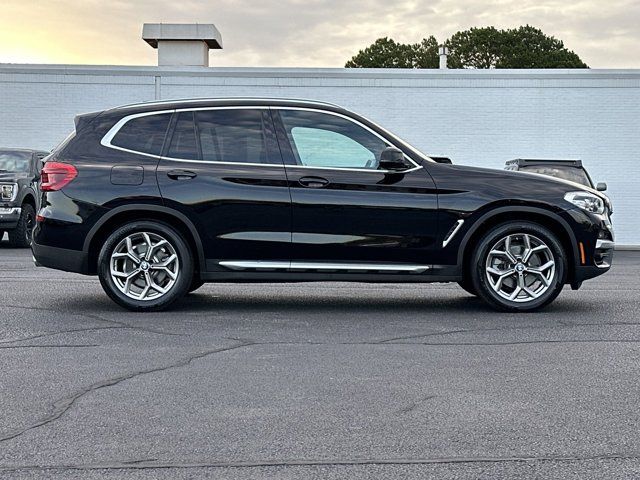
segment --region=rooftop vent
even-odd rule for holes
[[[145,23],[143,27],[142,38],[151,46],[158,49],[158,66],[209,66],[209,49],[222,49],[222,36],[214,24],[183,24]]]

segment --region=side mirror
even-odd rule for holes
[[[596,189],[598,191],[606,191],[607,189],[607,184],[603,182],[599,182],[598,184],[597,182]]]
[[[381,153],[379,168],[386,170],[393,170],[397,171],[406,169],[407,165],[405,161],[403,152],[399,149],[395,147],[386,147]]]

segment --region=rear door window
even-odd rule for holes
[[[157,114],[147,115],[131,119],[119,130],[111,142],[112,145],[136,152],[156,155],[160,155],[171,115],[169,112],[164,114]]]
[[[271,158],[268,151],[264,125],[264,114],[262,110],[256,109],[217,109],[196,111],[195,116],[203,160],[234,163],[249,163],[258,164],[281,163],[280,158]]]

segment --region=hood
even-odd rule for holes
[[[486,177],[486,182],[492,182],[496,181],[496,189],[502,190],[505,195],[509,192],[513,193],[532,192],[537,192],[541,197],[545,196],[559,198],[563,198],[565,193],[573,191],[585,191],[597,196],[602,199],[609,208],[611,208],[611,203],[608,197],[601,192],[587,186],[555,177],[534,173],[477,167],[461,165],[443,165],[446,169],[456,170],[463,174],[463,172],[473,173],[478,178]]]
[[[13,183],[20,179],[28,178],[29,174],[25,172],[16,172],[4,171],[0,171],[0,183]]]

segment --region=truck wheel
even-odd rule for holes
[[[22,248],[27,248],[31,245],[33,229],[35,225],[35,212],[33,207],[29,204],[25,204],[22,206],[21,215],[15,229],[9,231],[9,245],[13,247]]]
[[[98,260],[98,274],[101,285],[110,298],[120,305],[132,311],[158,311],[163,310],[187,293],[192,281],[194,268],[192,254],[186,242],[180,234],[168,225],[153,221],[137,221],[125,225],[112,233],[105,242],[100,252]]]
[[[566,255],[558,238],[548,229],[536,223],[515,221],[501,224],[488,231],[477,244],[472,259],[471,274],[474,288],[483,300],[498,310],[518,312],[532,311],[544,307],[555,299],[565,284],[568,270]]]

